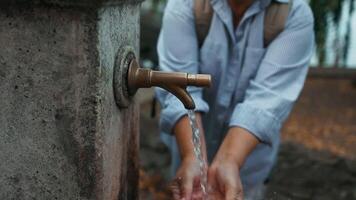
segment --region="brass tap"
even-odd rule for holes
[[[163,88],[171,93],[177,97],[184,105],[186,109],[195,109],[195,104],[192,98],[186,89],[187,86],[210,87],[211,83],[211,76],[204,74],[192,74],[177,72],[170,72],[152,71],[154,70],[140,68],[138,62],[133,58],[129,65],[128,74],[128,91],[130,95],[134,95],[139,88],[149,88],[154,86]]]

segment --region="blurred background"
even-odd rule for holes
[[[277,163],[269,184],[267,199],[316,200],[356,200],[356,14],[355,10],[356,0],[311,0],[308,1],[314,12],[317,48],[311,63],[310,70],[304,89],[292,113],[282,131],[282,146]],[[153,108],[152,104],[153,96],[153,89],[141,90],[137,99],[141,105],[141,145],[140,198],[145,200],[152,199],[158,200],[169,199],[168,192],[166,186],[169,180],[170,155],[167,148],[160,142],[158,129],[159,107]],[[155,68],[157,64],[156,44],[160,29],[162,16],[167,0],[147,0],[142,4],[141,23],[141,61],[144,67]],[[152,117],[152,111],[157,112],[156,116]]]

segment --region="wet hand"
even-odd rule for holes
[[[214,161],[210,167],[208,171],[208,192],[209,200],[243,200],[243,191],[242,184],[240,178],[238,165],[234,161],[230,161],[224,158],[216,157]]]
[[[198,161],[195,157],[188,157],[190,158],[185,158],[182,162],[180,167],[178,171],[177,170],[176,178],[172,181],[171,186],[171,191],[173,195],[173,199],[176,200],[203,200],[203,193],[200,184],[200,169]]]
[[[211,166],[208,171],[208,192],[210,197],[211,195],[211,200],[243,200],[243,189],[242,184],[240,178],[240,171],[239,173],[240,166],[243,166],[244,162],[248,156],[259,143],[259,140],[251,133],[245,129],[238,127],[233,127],[229,129],[229,130],[224,140],[217,153]]]

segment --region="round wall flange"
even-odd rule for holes
[[[127,108],[132,100],[132,95],[129,94],[127,81],[128,79],[128,71],[130,63],[133,59],[136,59],[134,48],[130,47],[131,46],[127,46],[119,50],[119,51],[116,57],[114,68],[113,87],[114,91],[114,95],[116,103],[120,108]]]

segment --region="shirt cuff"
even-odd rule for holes
[[[230,120],[229,125],[231,127],[237,126],[243,128],[247,130],[259,139],[262,142],[271,145],[278,139],[279,135],[279,130],[280,132],[282,122],[276,118],[273,114],[262,109],[257,108],[247,104],[242,103],[237,105],[234,110]]]
[[[178,98],[173,95],[169,94],[166,99],[164,103],[164,106],[161,112],[160,122],[160,126],[161,132],[163,132],[169,134],[173,134],[173,129],[175,125],[178,121],[180,119],[185,115],[187,115],[187,111],[184,106],[182,102],[180,102]],[[196,92],[191,94],[192,97],[195,103],[196,109],[195,107],[195,112],[199,112],[206,113],[209,111],[209,107],[207,103],[202,98],[202,93],[200,92]]]

